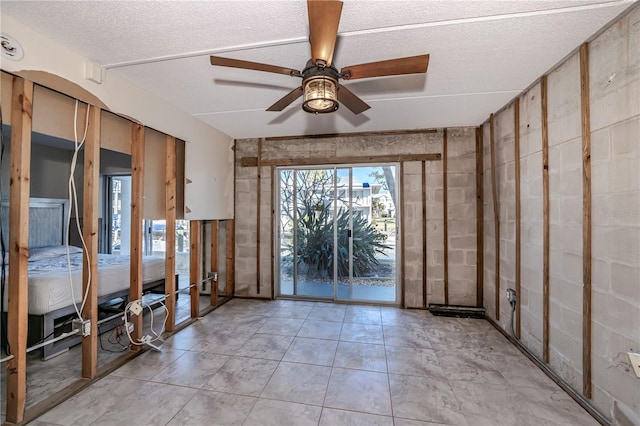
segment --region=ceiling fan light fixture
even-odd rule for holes
[[[307,78],[303,83],[303,93],[304,97],[303,106],[304,111],[311,113],[328,113],[336,111],[339,106],[337,95],[338,84],[336,80],[328,76],[324,76],[320,75]]]

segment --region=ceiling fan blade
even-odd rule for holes
[[[311,60],[315,64],[317,60],[321,60],[325,62],[327,67],[331,65],[336,42],[342,7],[342,2],[334,0],[307,0],[310,35],[309,38],[311,46]]]
[[[426,73],[429,61],[429,54],[421,55],[388,60],[363,64],[345,67],[341,69],[341,74],[343,74],[343,78],[349,80],[374,77],[407,74]]]
[[[245,69],[268,72],[288,75],[293,76],[300,76],[300,71],[288,68],[253,62],[220,57],[212,56],[210,58],[211,65]]]
[[[303,94],[303,90],[302,85],[290,92],[282,98],[268,108],[267,111],[281,111],[289,105]]]
[[[338,98],[339,102],[343,104],[351,111],[355,114],[359,114],[364,111],[368,110],[371,107],[350,91],[343,85],[339,85],[337,93]]]

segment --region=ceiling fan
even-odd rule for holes
[[[338,71],[332,63],[343,2],[336,0],[307,0],[310,33],[311,57],[302,71],[289,68],[241,60],[210,56],[211,65],[247,69],[288,75],[302,78],[302,85],[293,90],[269,107],[266,111],[281,111],[304,94],[303,108],[307,113],[328,113],[336,111],[340,102],[355,114],[365,111],[371,107],[337,81],[340,79],[349,80],[364,78],[409,74],[426,73],[429,60],[428,54],[367,63],[345,67]]]

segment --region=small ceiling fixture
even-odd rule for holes
[[[327,113],[336,111],[339,106],[337,99],[337,81],[327,76],[313,76],[304,81],[303,106],[304,111],[312,113]]]

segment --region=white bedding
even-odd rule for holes
[[[29,288],[28,293],[28,314],[41,315],[71,305],[71,293],[66,255],[60,255],[55,257],[51,257],[29,262],[28,273]],[[120,290],[129,288],[129,256],[99,254],[98,261],[98,297]],[[164,278],[165,259],[160,257],[143,257],[143,283],[159,280]],[[71,257],[72,277],[74,292],[74,301],[79,304],[82,299],[82,253],[73,253]],[[7,299],[5,289],[5,307]],[[92,279],[92,286],[96,282]]]

